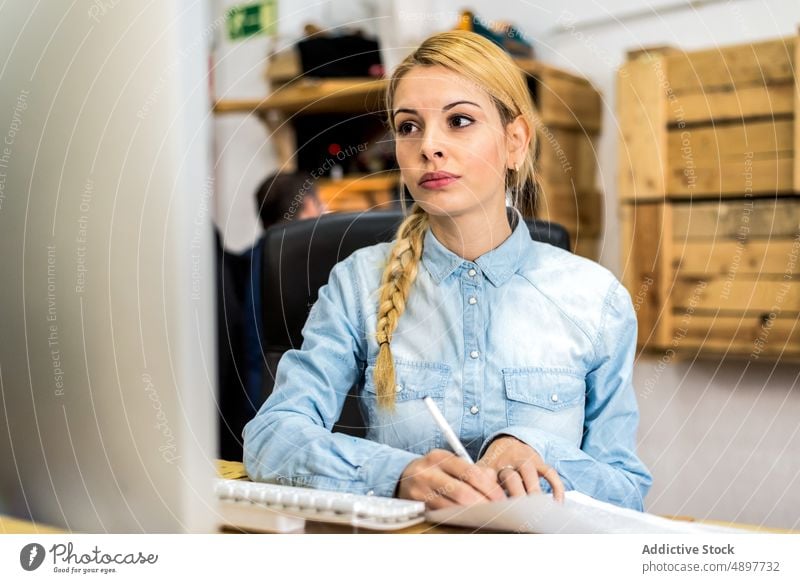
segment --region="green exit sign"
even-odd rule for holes
[[[231,41],[262,34],[272,35],[276,34],[277,16],[277,0],[263,0],[265,1],[235,6],[227,11],[227,23],[228,35]]]

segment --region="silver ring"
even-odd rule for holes
[[[507,470],[517,471],[515,467],[512,465],[506,465],[497,470],[497,475],[499,478],[502,472],[502,471]]]

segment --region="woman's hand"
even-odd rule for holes
[[[424,501],[429,509],[435,509],[459,505],[466,505],[504,499],[506,495],[499,484],[495,470],[484,465],[472,464],[450,452],[440,449],[434,449],[426,455],[411,462],[404,470],[397,487],[397,497]]]
[[[538,453],[528,445],[512,436],[504,435],[493,440],[483,456],[476,465],[494,469],[497,473],[498,482],[503,486],[510,496],[522,496],[535,492],[541,492],[539,481],[539,476],[544,477],[551,485],[554,499],[559,502],[563,502],[564,496],[564,486],[556,470],[546,464]]]

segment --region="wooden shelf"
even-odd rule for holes
[[[219,100],[214,105],[215,113],[258,113],[263,115],[272,111],[284,114],[332,112],[383,111],[387,79],[355,78],[304,78],[281,86],[265,99]],[[567,72],[531,59],[517,59],[517,63],[521,69],[538,80],[544,89],[541,96],[544,101],[540,106],[545,123],[552,123],[560,126],[581,125],[592,134],[600,129],[600,102],[599,95],[588,80]]]
[[[383,98],[388,81],[384,79],[356,78],[343,78],[339,79],[305,79],[282,86],[265,99],[237,100],[221,100],[216,102],[213,110],[217,113],[243,113],[276,111],[285,114],[330,112],[349,112],[380,111],[383,107]]]
[[[348,175],[339,180],[321,179],[317,182],[317,188],[320,198],[331,211],[344,212],[370,209],[374,208],[378,209],[385,208],[393,202],[399,181],[399,172],[392,171],[374,175],[362,174]]]

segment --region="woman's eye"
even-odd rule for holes
[[[473,123],[472,119],[466,116],[462,115],[455,115],[450,118],[451,124],[456,120],[464,120],[468,123],[459,123],[454,127],[460,128],[467,127]]]
[[[407,135],[411,132],[413,128],[413,124],[409,122],[402,122],[398,127],[398,133],[403,136]]]
[[[453,115],[448,120],[451,126],[457,129],[465,128],[474,123],[474,120],[464,115]],[[401,136],[407,136],[415,131],[415,124],[407,121],[399,124],[397,128],[397,133]]]

